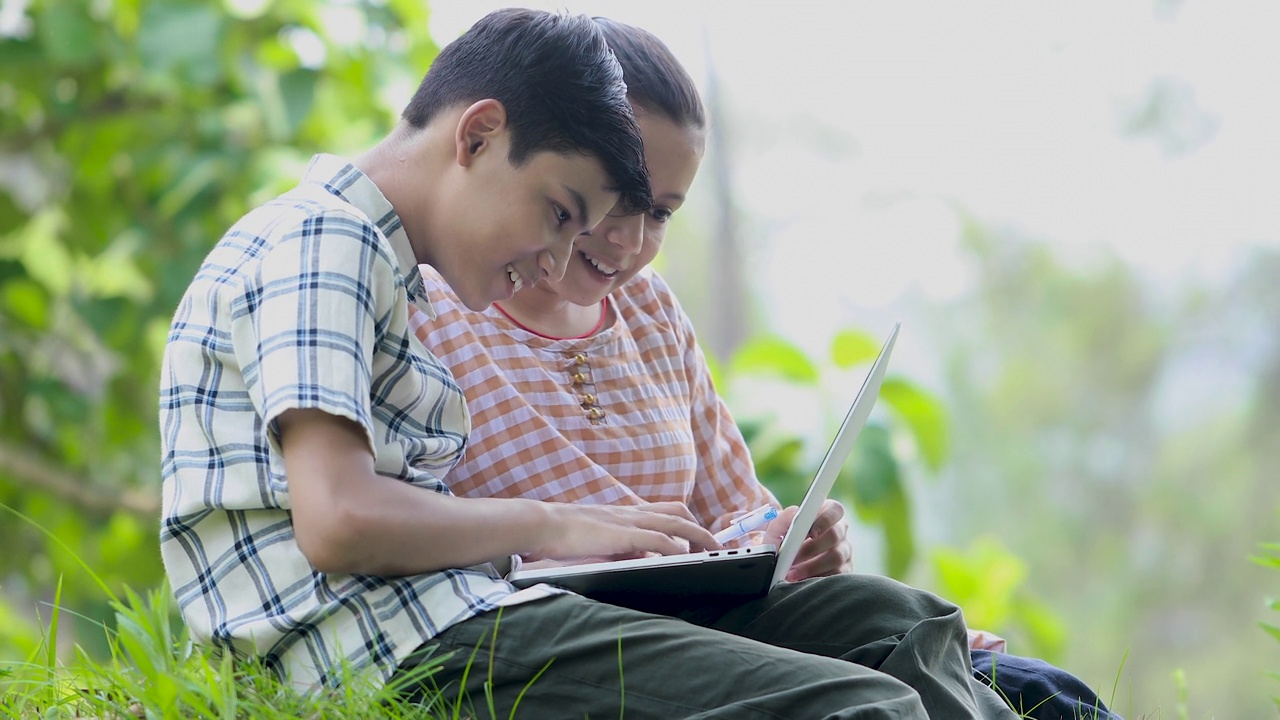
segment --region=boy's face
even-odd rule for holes
[[[636,114],[645,146],[645,156],[656,206],[648,212],[637,216],[611,212],[589,236],[577,238],[564,279],[541,282],[530,291],[529,300],[533,302],[538,293],[547,293],[579,305],[596,305],[608,294],[624,284],[655,259],[662,244],[670,216],[681,207],[698,170],[705,146],[705,137],[701,129],[679,125],[665,116],[638,110]]]
[[[447,243],[447,251],[436,258],[435,265],[467,307],[480,311],[494,302],[510,299],[517,290],[544,279],[559,280],[564,274],[576,236],[595,227],[619,198],[606,188],[610,181],[599,160],[585,155],[536,152],[517,168],[507,160],[505,137],[489,141],[473,159],[461,192],[455,195],[457,222],[452,226],[457,240]]]

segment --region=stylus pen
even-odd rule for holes
[[[737,538],[761,527],[770,521],[778,517],[778,511],[774,506],[767,505],[761,507],[754,511],[737,519],[728,527],[714,534],[714,539],[721,544]]]

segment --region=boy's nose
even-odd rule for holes
[[[554,281],[560,281],[566,273],[568,263],[572,254],[573,240],[569,241],[554,249],[545,250],[538,255],[538,265],[545,278]]]

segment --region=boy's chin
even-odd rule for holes
[[[494,297],[492,293],[470,292],[466,293],[458,292],[457,294],[459,299],[465,307],[472,311],[481,312],[485,310],[496,302],[507,299],[504,297]]]
[[[470,310],[476,312],[483,312],[500,300],[496,299],[486,299],[482,301],[470,302],[464,301],[464,305]]]

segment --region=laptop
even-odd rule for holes
[[[856,396],[807,490],[791,525],[779,546],[755,545],[721,550],[542,568],[520,569],[507,577],[517,587],[524,588],[540,583],[556,585],[602,601],[647,610],[664,603],[694,596],[703,598],[761,596],[783,581],[869,416],[877,398],[900,325],[895,323]]]

